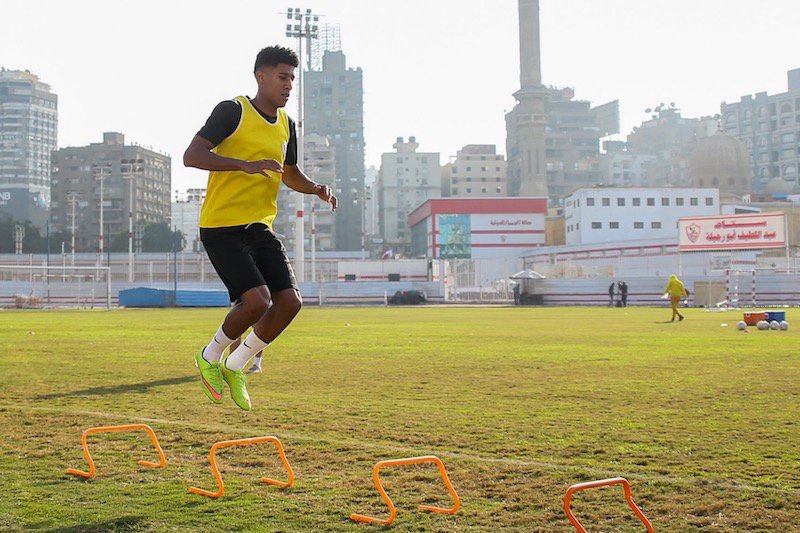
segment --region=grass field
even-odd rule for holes
[[[349,513],[388,514],[371,482],[371,468],[377,460],[434,454],[443,459],[463,506],[453,517],[417,510],[418,503],[448,506],[451,501],[433,465],[385,470],[387,489],[398,508],[396,531],[572,531],[561,506],[569,484],[622,475],[632,483],[634,498],[659,531],[800,531],[800,312],[790,309],[787,318],[795,327],[787,332],[737,332],[738,313],[709,313],[691,309],[684,323],[668,323],[668,309],[432,308],[307,308],[268,352],[264,373],[250,379],[254,412],[240,412],[228,398],[221,407],[210,404],[201,391],[191,354],[214,333],[225,310],[147,310],[18,312],[0,311],[0,356],[4,389],[0,399],[0,471],[4,495],[0,500],[0,530],[130,531],[363,531],[383,528],[350,523]],[[258,483],[259,476],[284,476],[270,444],[220,452],[227,493],[219,501],[187,493],[188,485],[215,489],[207,458],[213,441],[265,435],[278,435],[298,478],[293,488],[283,489]],[[621,487],[578,493],[572,507],[591,531],[644,531],[624,502]],[[135,463],[156,456],[143,432],[90,437],[98,475],[89,481],[65,474],[67,467],[85,468],[79,437],[86,426],[147,422],[157,433],[169,461],[164,469],[148,469]]]

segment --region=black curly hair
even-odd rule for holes
[[[255,62],[254,73],[264,66],[276,66],[280,64],[287,64],[296,67],[299,65],[299,60],[295,52],[288,48],[276,45],[264,48],[258,53]]]

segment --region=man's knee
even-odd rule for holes
[[[265,314],[269,307],[269,299],[263,295],[258,294],[242,300],[242,312],[246,314],[250,321],[254,323]]]
[[[303,304],[302,299],[298,291],[292,290],[290,291],[285,291],[285,294],[281,294],[276,303],[278,312],[279,312],[290,318],[294,318],[300,311]]]

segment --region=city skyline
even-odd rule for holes
[[[183,168],[179,161],[186,146],[219,100],[255,92],[251,63],[258,49],[274,42],[294,47],[297,41],[284,37],[286,6],[277,2],[265,7],[237,1],[224,10],[214,10],[211,3],[197,2],[189,13],[177,5],[143,1],[120,17],[112,6],[93,0],[64,3],[41,1],[4,5],[0,11],[8,21],[36,20],[36,32],[27,24],[10,24],[0,37],[0,66],[31,71],[59,95],[59,148],[87,145],[105,131],[121,131],[130,140],[169,154],[178,162],[173,169],[173,190],[205,186],[206,172]],[[697,5],[687,1],[639,3],[627,0],[603,2],[541,0],[542,77],[544,84],[575,87],[576,97],[597,104],[619,98],[621,111],[621,138],[647,117],[644,108],[674,101],[688,117],[716,114],[722,101],[735,102],[743,95],[767,90],[770,94],[786,91],[786,71],[799,66],[790,32],[773,31],[775,19],[788,29],[798,26],[800,14],[788,0],[762,3],[710,1]],[[339,25],[348,66],[364,70],[366,166],[377,165],[397,137],[415,135],[424,152],[440,152],[442,164],[466,144],[495,144],[503,154],[505,143],[504,113],[514,106],[512,94],[519,86],[517,2],[500,3],[487,13],[480,2],[410,2],[401,10],[373,2],[321,0],[296,6],[324,15],[320,21]],[[297,90],[286,109],[296,117]],[[248,31],[236,30],[243,19],[253,26]],[[70,19],[70,31],[62,22]]]

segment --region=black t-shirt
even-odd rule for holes
[[[214,109],[203,127],[196,134],[216,146],[233,133],[237,127],[241,118],[242,111],[240,103],[234,100],[226,100],[218,104]],[[295,122],[288,117],[290,136],[287,147],[284,165],[297,165],[297,146]],[[253,106],[264,119],[273,124],[277,121],[277,117],[266,114],[253,104]]]

